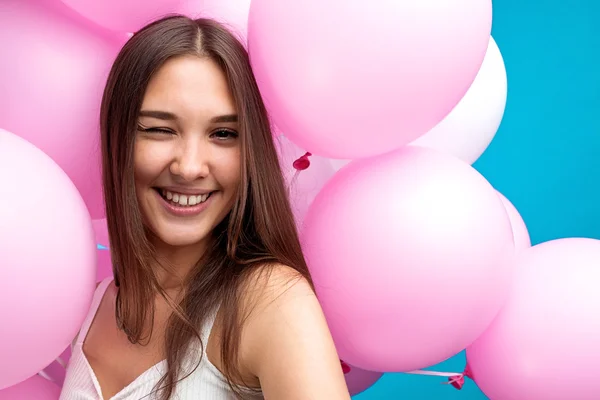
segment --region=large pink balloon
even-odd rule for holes
[[[424,148],[409,146],[382,156],[354,161],[339,171],[323,188],[310,207],[301,236],[307,261],[341,358],[362,369],[387,372],[405,372],[436,364],[459,352],[471,343],[485,330],[502,306],[510,286],[514,248],[510,222],[500,198],[486,180],[469,165],[451,156]]]
[[[547,242],[523,251],[518,258],[514,285],[507,303],[490,328],[474,343],[467,349],[467,357],[473,378],[485,394],[492,400],[563,400],[567,399],[594,400],[599,398],[600,384],[598,377],[598,362],[600,358],[600,266],[600,241],[592,239],[570,238]]]
[[[22,381],[43,369],[65,350],[77,333],[88,311],[96,282],[94,234],[89,214],[76,188],[64,173],[49,157],[26,141],[5,131],[0,130],[0,249],[0,383],[0,390]]]
[[[86,24],[61,12],[58,6],[47,7],[32,0],[1,0],[0,5],[0,40],[2,47],[0,62],[2,69],[0,76],[0,126],[28,140],[53,158],[69,176],[79,190],[93,217],[102,217],[104,213],[101,189],[99,143],[99,108],[104,84],[112,61],[124,39],[100,34],[100,30],[88,29]]]
[[[58,400],[60,395],[60,387],[54,383],[37,375],[35,375],[30,378],[14,386],[1,390],[0,391],[0,400]]]
[[[363,0],[252,0],[250,8],[248,34],[250,56],[260,89],[277,125],[291,140],[315,154],[333,158],[356,158],[383,153],[407,143],[429,130],[446,116],[464,95],[476,76],[484,58],[491,29],[491,0],[381,0],[368,2]]]
[[[298,226],[301,226],[310,205],[318,193],[324,185],[334,174],[335,170],[328,159],[312,155],[305,158],[309,164],[308,168],[301,170],[297,170],[293,163],[305,155],[306,151],[297,146],[284,136],[279,136],[275,142],[283,172],[289,192],[290,203]]]
[[[95,1],[85,0],[61,0],[66,4],[86,18],[101,26],[112,30],[124,32],[135,32],[150,22],[163,16],[170,13],[178,12],[186,0],[107,0]]]
[[[504,205],[510,220],[512,228],[515,245],[517,252],[527,248],[531,247],[531,242],[527,227],[522,217],[519,212],[513,204],[502,194],[498,192],[498,194]]]

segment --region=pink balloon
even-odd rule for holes
[[[206,17],[214,19],[222,23],[226,26],[246,45],[247,41],[247,33],[248,17],[250,6],[250,0],[188,0],[183,9],[183,13],[193,17]]]
[[[491,29],[491,0],[383,0],[368,2],[361,0],[252,0],[248,24],[249,51],[259,87],[276,124],[292,141],[315,154],[332,158],[357,158],[384,153],[412,141],[430,129],[445,117],[464,95],[476,76],[486,53]]]
[[[44,153],[16,135],[0,130],[0,174],[2,181],[0,190],[0,296],[0,389],[13,385],[26,379],[46,367],[68,346],[79,330],[88,311],[95,287],[95,243],[90,216],[76,188],[60,168]]]
[[[351,364],[363,369],[386,372],[404,372],[434,365],[461,351],[483,333],[500,309],[510,287],[514,253],[514,246],[509,218],[496,192],[484,178],[469,165],[449,155],[418,147],[409,146],[382,156],[353,161],[335,174],[315,198],[305,219],[301,236],[304,250],[313,279],[341,358]]]
[[[111,255],[109,248],[110,247],[107,226],[107,221],[104,219],[93,220],[92,222],[97,245],[100,245],[105,248],[97,250],[97,274],[96,281],[100,282],[108,277],[113,275]]]
[[[364,370],[353,366],[348,365],[349,371],[344,374],[346,382],[350,395],[354,396],[365,391],[374,385],[383,375],[384,373]]]
[[[103,27],[111,30],[125,32],[135,32],[147,24],[167,14],[178,12],[186,0],[104,0],[100,1],[80,0],[63,0],[61,1],[86,18]]]
[[[306,154],[306,151],[300,148],[284,136],[279,136],[275,141],[285,179],[288,187],[291,206],[294,213],[297,224],[301,226],[310,205],[317,194],[325,184],[334,174],[335,170],[328,159],[313,155],[306,157],[303,161],[308,162],[309,166],[304,170],[297,170],[294,166],[294,162],[298,160]]]
[[[484,393],[492,400],[563,400],[567,399],[588,400],[598,399],[600,388],[597,369],[600,355],[600,291],[597,286],[600,281],[600,241],[594,239],[570,238],[546,242],[525,250],[519,255],[516,268],[516,276],[510,297],[499,315],[489,329],[467,349],[467,357],[473,378]]]
[[[0,400],[58,400],[60,395],[60,387],[54,383],[37,375],[35,375],[30,378],[14,386],[1,390],[0,391]]]
[[[531,242],[527,227],[524,221],[519,212],[515,207],[505,196],[498,192],[498,196],[499,195],[504,205],[510,220],[512,228],[515,245],[516,250],[519,251],[531,247]]]
[[[60,7],[46,7],[31,0],[1,0],[0,5],[0,41],[3,45],[0,54],[2,96],[0,96],[0,126],[28,140],[47,154],[66,172],[79,190],[93,217],[102,217],[104,212],[101,188],[99,142],[99,108],[105,79],[123,38],[99,34],[100,29],[92,30],[79,20],[71,18],[60,11]]]

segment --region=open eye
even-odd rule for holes
[[[221,128],[216,130],[211,133],[211,137],[218,139],[216,140],[221,140],[234,139],[238,137],[239,136],[237,132],[233,130],[229,129],[225,129]]]

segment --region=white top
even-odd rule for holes
[[[139,400],[143,398],[149,400],[156,400],[156,395],[150,395],[159,380],[166,371],[166,360],[160,362],[147,370],[110,399],[103,399],[99,383],[82,349],[84,341],[105,292],[114,278],[110,277],[101,282],[95,292],[90,310],[83,324],[82,328],[72,349],[72,354],[67,367],[65,379],[59,400]],[[191,375],[176,384],[171,399],[176,400],[189,400],[193,399],[210,400],[235,400],[235,396],[222,373],[209,361],[205,349],[199,366]],[[202,342],[206,344],[215,319],[213,314],[201,331]],[[263,399],[263,395],[249,390],[243,390],[245,399]]]

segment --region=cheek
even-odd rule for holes
[[[221,167],[220,165],[221,177],[221,183],[228,189],[237,189],[239,185],[241,178],[241,165],[240,154],[239,150],[231,153],[227,158],[223,160]]]
[[[134,151],[134,170],[136,185],[144,185],[149,184],[159,176],[165,165],[168,165],[168,157],[166,157],[164,149],[154,143],[141,140],[137,140]]]
[[[213,153],[211,173],[217,181],[221,187],[227,191],[235,190],[238,186],[241,178],[240,166],[241,162],[241,152],[239,148],[232,148],[224,149],[222,148]]]

